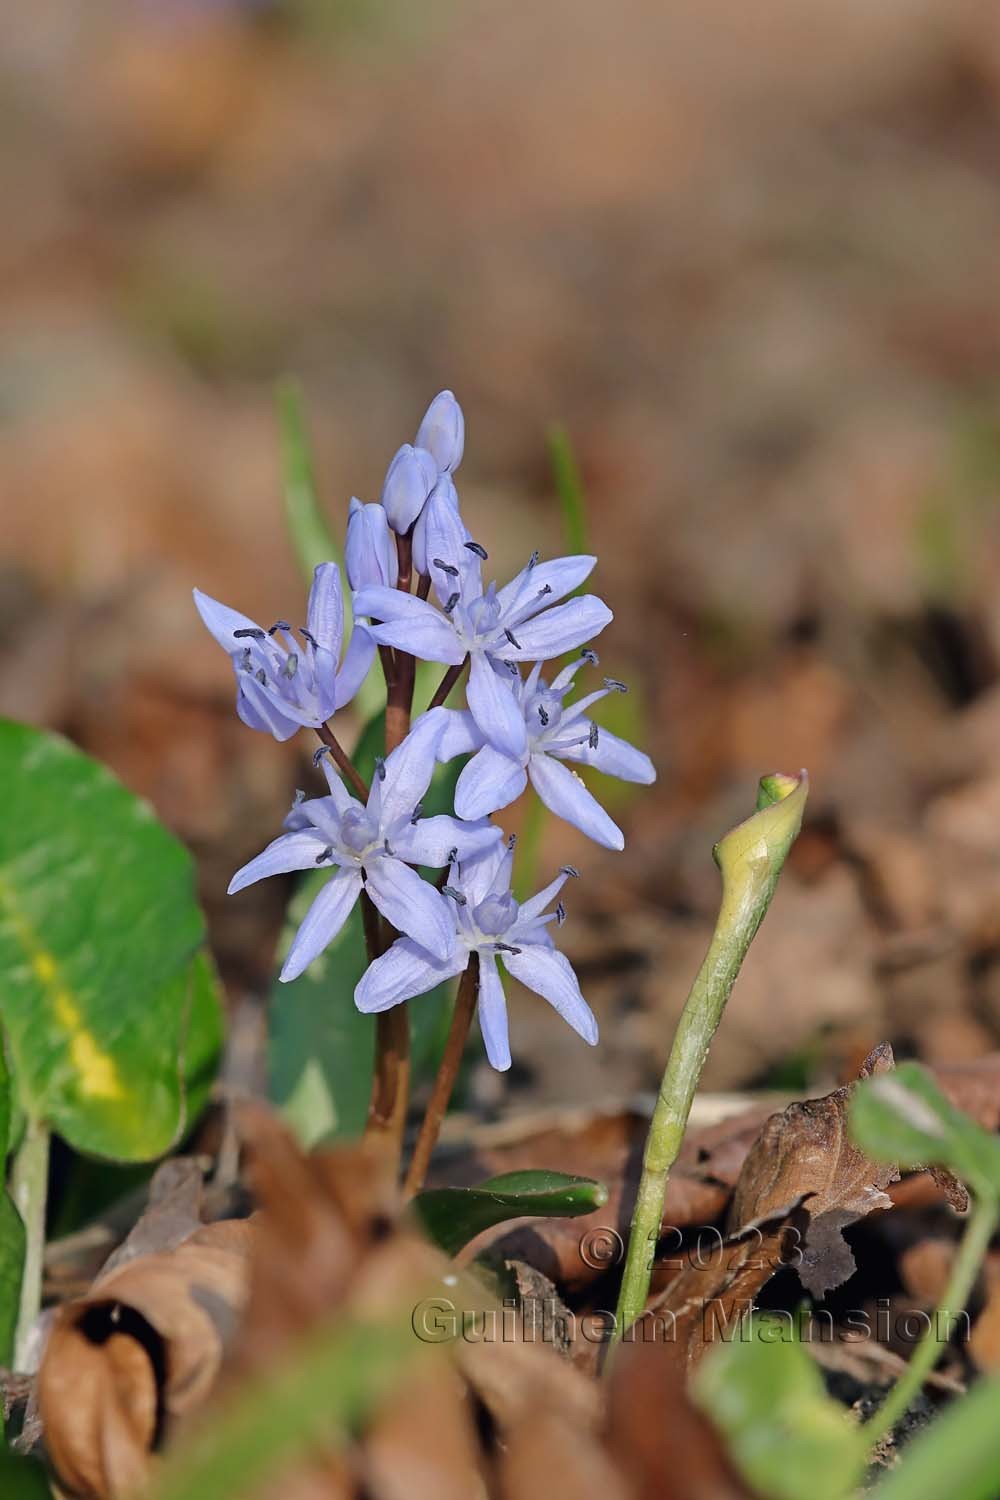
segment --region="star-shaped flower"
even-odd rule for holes
[[[570,761],[591,766],[626,781],[650,785],[657,776],[650,757],[585,716],[588,709],[611,692],[626,690],[623,683],[605,678],[603,687],[566,706],[563,702],[582,663],[597,664],[596,654],[589,650],[559,673],[549,686],[541,676],[541,663],[513,687],[524,720],[528,744],[521,756],[511,756],[487,743],[468,711],[452,711],[438,748],[441,759],[475,751],[457,780],[455,810],[463,818],[480,817],[498,811],[520,796],[529,780],[544,804],[554,813],[606,848],[624,848],[624,835],[573,770],[560,762]]]
[[[505,996],[497,965],[498,956],[507,971],[546,1000],[592,1046],[599,1040],[597,1022],[581,993],[575,973],[565,956],[556,949],[547,929],[551,922],[561,923],[565,914],[561,903],[547,911],[574,870],[566,866],[549,886],[521,905],[510,892],[511,846],[496,848],[470,861],[453,861],[444,893],[451,905],[455,947],[446,961],[434,956],[411,935],[401,938],[371,965],[355,990],[355,1003],[363,1013],[378,1013],[428,991],[465,970],[472,954],[479,955],[479,1021],[489,1061],[496,1070],[506,1070],[511,1064]]]
[[[316,567],[307,610],[307,625],[300,628],[301,645],[288,622],[280,620],[267,631],[252,620],[195,588],[194,601],[205,625],[232,660],[237,682],[237,713],[250,728],[270,732],[278,740],[287,740],[301,727],[319,727],[354,697],[369,670],[376,646],[364,625],[355,628],[342,664],[340,660],[344,629],[344,616],[339,569],[333,562]]]
[[[600,632],[614,617],[598,597],[589,594],[558,603],[587,577],[597,561],[593,556],[566,557],[539,564],[535,555],[513,581],[499,589],[494,582],[484,591],[481,572],[484,549],[474,542],[452,505],[436,489],[425,510],[427,563],[442,609],[418,597],[384,587],[368,586],[354,594],[354,612],[378,622],[370,628],[375,640],[428,660],[455,666],[471,658],[467,698],[470,711],[486,741],[509,756],[522,757],[528,746],[524,715],[514,689],[518,662],[544,661],[579,646]]]
[[[449,901],[410,866],[416,864],[437,867],[478,855],[501,842],[501,832],[486,820],[463,822],[449,816],[420,817],[420,804],[434,772],[437,742],[444,721],[438,710],[424,715],[404,741],[378,766],[366,807],[350,795],[324,756],[322,760],[330,794],[298,802],[286,820],[288,830],[232,877],[230,895],[265,877],[286,872],[330,867],[333,873],[310,906],[287,955],[280,977],[284,982],[296,978],[338,934],[364,887],[379,912],[399,931],[419,939],[438,962],[449,962],[455,946],[454,921]]]

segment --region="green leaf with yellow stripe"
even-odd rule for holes
[[[18,1101],[28,1115],[49,1125],[79,1150],[121,1160],[142,1160],[166,1153],[204,1104],[221,1043],[221,1015],[215,976],[204,949],[204,921],[195,897],[193,864],[185,848],[160,825],[150,807],[123,787],[109,772],[60,737],[0,719],[0,785],[5,791],[0,820],[0,1009]]]

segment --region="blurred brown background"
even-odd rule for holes
[[[235,991],[266,978],[282,894],[276,881],[227,903],[228,874],[270,837],[305,769],[306,744],[280,747],[236,722],[229,667],[197,622],[189,598],[194,583],[264,621],[289,612],[302,592],[283,523],[272,388],[283,371],[303,381],[327,508],[339,528],[349,496],[376,497],[387,461],[442,385],[454,388],[468,416],[462,500],[500,573],[561,544],[544,430],[560,420],[573,436],[586,483],[601,591],[618,616],[601,644],[604,667],[633,683],[632,726],[659,764],[659,786],[609,803],[629,828],[627,853],[609,856],[553,825],[550,856],[585,866],[565,936],[605,1030],[602,1048],[590,1054],[538,1002],[515,1001],[513,1089],[577,1102],[647,1084],[657,1073],[715,906],[711,840],[748,810],[761,771],[810,767],[810,822],[739,988],[708,1073],[710,1085],[825,1083],[881,1038],[936,1059],[977,1056],[1000,1036],[1000,6],[989,0],[538,0],[529,7],[445,0],[302,0],[242,7],[211,0],[2,0],[0,80],[0,712],[63,729],[148,796],[197,852],[217,950]]]

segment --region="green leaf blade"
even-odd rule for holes
[[[609,1197],[606,1187],[595,1180],[547,1170],[523,1170],[497,1176],[471,1188],[428,1189],[413,1198],[411,1210],[431,1239],[452,1256],[482,1231],[511,1219],[525,1217],[578,1217],[603,1206]]]
[[[204,921],[195,899],[193,866],[187,851],[156,820],[149,806],[130,793],[105,769],[60,738],[10,721],[0,721],[0,775],[17,817],[0,821],[0,970],[6,978],[0,1008],[21,1106],[35,1119],[45,1121],[81,1151],[122,1160],[150,1158],[165,1153],[204,1100],[219,1051],[222,1023],[216,981],[203,951]]]

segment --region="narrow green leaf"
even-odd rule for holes
[[[1000,1407],[1000,1379],[981,1380],[969,1393],[953,1400],[947,1410],[935,1419],[931,1427],[907,1445],[899,1464],[871,1493],[875,1500],[941,1500],[941,1496],[952,1496],[959,1500],[994,1500],[1000,1492],[1000,1445],[997,1438],[997,1412]]]
[[[323,1330],[295,1352],[234,1392],[229,1407],[219,1409],[188,1445],[167,1460],[152,1491],[152,1500],[236,1500],[276,1478],[320,1443],[325,1448],[344,1445],[376,1405],[412,1368],[414,1360],[427,1352],[414,1336],[409,1322],[401,1319],[398,1325],[352,1325]]]
[[[562,425],[554,424],[548,430],[549,457],[562,512],[564,542],[568,553],[572,555],[586,553],[588,536],[585,496],[572,443],[568,433]]]
[[[850,1129],[857,1143],[873,1158],[906,1167],[944,1166],[963,1180],[977,1196],[996,1199],[1000,1193],[1000,1141],[951,1104],[941,1092],[929,1073],[917,1063],[906,1061],[893,1070],[862,1082],[856,1090],[850,1109]]]
[[[14,1338],[18,1314],[25,1247],[24,1227],[5,1189],[0,1185],[0,1366],[12,1366]],[[5,1061],[3,1046],[0,1044],[0,1163],[5,1163],[10,1147],[10,1080]]]
[[[276,393],[280,428],[283,482],[288,530],[296,556],[306,582],[311,583],[315,567],[326,561],[341,561],[341,554],[323,513],[319,500],[311,447],[308,437],[304,402],[300,386],[295,380],[285,377],[278,382]]]
[[[546,1170],[522,1170],[494,1177],[472,1188],[445,1188],[425,1190],[413,1199],[411,1208],[432,1240],[452,1256],[483,1230],[511,1219],[525,1217],[577,1217],[604,1205],[608,1197],[607,1187],[594,1180]]]
[[[20,1103],[29,1116],[47,1123],[81,1151],[118,1159],[139,1160],[164,1153],[205,1102],[221,1044],[221,1015],[214,971],[202,950],[205,923],[195,898],[193,864],[185,848],[157,822],[149,806],[126,790],[110,773],[61,738],[10,721],[0,721],[0,778],[10,811],[0,822],[0,1010]]]
[[[864,1467],[866,1449],[859,1430],[843,1406],[827,1396],[820,1372],[799,1341],[790,1314],[787,1318],[767,1317],[745,1319],[733,1341],[711,1352],[695,1373],[693,1389],[694,1398],[724,1435],[731,1457],[756,1491],[772,1500],[837,1500],[852,1493]]]

